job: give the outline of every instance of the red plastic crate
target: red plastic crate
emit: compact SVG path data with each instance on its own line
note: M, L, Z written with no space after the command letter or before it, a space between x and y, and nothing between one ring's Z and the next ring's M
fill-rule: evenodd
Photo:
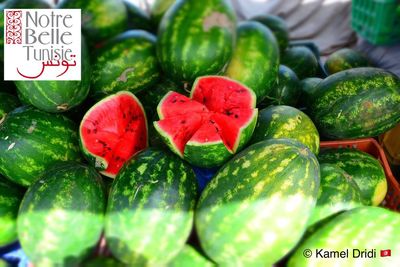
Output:
M384 201L382 205L392 210L396 211L400 211L400 186L398 182L393 175L383 149L375 139L371 138L364 139L351 140L337 141L327 141L321 142L320 147L323 148L354 148L365 152L371 155L379 160L382 165L384 169L388 184L388 191Z

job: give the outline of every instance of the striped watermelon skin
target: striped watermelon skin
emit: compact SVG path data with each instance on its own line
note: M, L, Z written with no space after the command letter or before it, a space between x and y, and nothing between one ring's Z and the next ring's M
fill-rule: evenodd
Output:
M49 81L41 81L37 80L29 81L15 81L18 92L22 97L26 101L37 108L47 112L56 113L68 111L72 108L77 106L85 100L89 93L91 73L91 69L89 55L86 45L82 36L81 56L82 54L81 63L81 81L61 81L57 80Z
M271 139L288 138L297 140L305 145L316 155L319 153L319 149L320 141L319 134L312 120L303 112L293 107L281 105L282 106L271 106L260 111L258 116L256 128L255 128L251 142L254 143L264 140Z
M333 74L345 70L353 68L366 67L370 66L368 59L364 55L359 52L352 49L347 48L343 48L335 52L328 57L325 63L324 67L328 74Z
M99 240L103 228L106 197L100 175L96 173L94 169L75 163L63 163L55 165L51 168L29 188L22 201L18 216L17 225L19 240L24 251L35 266L71 266L75 265L88 255Z
M272 90L274 85L276 84L279 66L279 50L277 42L272 32L266 27L259 22L251 21L240 22L237 28L237 36L236 45L230 62L225 73L225 75L242 83L252 89L256 94L258 102L261 102L265 97L269 95Z
M202 247L208 256L219 265L240 266L270 266L289 252L300 239L306 229L308 219L316 203L319 184L319 165L317 160L310 150L297 141L286 139L279 139L260 142L249 147L223 166L216 175L206 187L199 200L195 216L195 225Z
M277 82L273 88L270 93L262 104L273 105L280 105L297 106L301 92L300 87L300 82L296 74L289 68L283 65L279 65L279 69Z
M320 167L321 178L319 192L316 206L309 221L309 225L312 225L342 211L348 210L362 206L363 206L364 201L361 195L361 191L352 177L343 170L335 165L326 163L322 163Z
M16 109L8 114L5 120L0 125L0 159L0 173L12 181L23 186L28 186L37 179L39 175L56 162L73 161L81 161L81 157L78 140L77 127L72 121L61 115L51 114L38 110L32 107L22 107Z
M361 194L367 204L378 206L382 202L387 192L387 182L384 170L379 161L367 153L354 149L342 148L344 149L328 149L321 151L321 152L318 158L321 163L329 163L341 168L350 175L357 184L361 191Z
M197 184L193 170L179 158L173 155L154 148L150 148L142 152L133 158L125 166L116 177L111 190L106 214L105 233L108 246L115 257L125 263L137 266L154 265L158 266L166 263L176 256L184 246L192 228L194 208L197 197Z
M88 1L84 0L64 0L59 2L58 8L71 8L73 9L78 8L82 10L82 26L83 32L88 39L91 46L97 43L111 38L124 31L127 25L127 18L128 14L125 6L123 0L92 0Z
M21 104L20 103L17 97L8 93L6 93L0 92L0 123L4 120L7 113L13 110L19 106Z
M287 267L310 266L321 266L332 267L336 266L351 267L355 266L366 267L388 267L397 266L400 261L400 255L396 252L400 250L400 244L397 239L400 234L400 214L380 207L361 207L343 213L332 219L304 241L295 251L289 260ZM316 257L316 250L320 250L329 251L342 251L348 249L349 254L347 258L330 258ZM358 249L361 251L375 249L376 254L376 258L353 258L353 249ZM380 250L386 250L391 248L392 252L391 257L380 257ZM313 255L309 258L304 257L303 252L306 249L310 249Z
M118 36L111 41L99 52L93 65L91 94L94 98L99 99L105 96L122 91L128 91L135 93L148 88L156 83L159 78L159 72L155 49L156 37L148 32L140 30L130 30Z
M163 18L158 30L157 53L163 71L177 82L186 82L191 83L199 76L219 74L229 61L232 54L235 36L236 16L234 11L229 1L225 0L206 0L202 1L186 0L179 0L170 8Z
M191 246L189 245L185 245L184 247L179 253L172 261L168 263L168 267L180 267L184 266L197 267L206 267L217 266L211 262L203 256L195 249Z
M17 217L19 206L23 196L24 191L16 185L11 183L4 178L0 176L0 247L10 244L17 240Z
M357 68L344 71L331 75L318 85L318 92L313 96L310 108L310 112L318 128L323 135L329 138L336 139L371 137L377 136L394 127L400 120L400 79L393 74L381 69L373 68Z

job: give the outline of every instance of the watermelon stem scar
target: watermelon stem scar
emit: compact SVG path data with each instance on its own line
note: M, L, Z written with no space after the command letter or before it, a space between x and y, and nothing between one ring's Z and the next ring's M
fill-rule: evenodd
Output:
M130 92L123 91L107 97L96 104L87 112L82 121L80 127L80 138L82 150L87 157L101 173L109 177L114 178L127 160L148 146L147 125L147 121L145 113L141 104L137 98Z
M247 142L253 133L258 112L256 108L256 97L252 90L234 80L220 76L205 76L197 79L193 86L190 98L173 91L169 92L161 101L157 109L160 121L154 122L154 126L171 150L195 166L204 167L215 167L227 160L240 148Z

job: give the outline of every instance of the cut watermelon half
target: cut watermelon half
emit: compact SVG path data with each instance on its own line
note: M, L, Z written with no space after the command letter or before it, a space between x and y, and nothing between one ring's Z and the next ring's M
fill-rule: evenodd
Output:
M250 140L256 123L258 111L255 107L256 103L256 97L252 90L234 80L221 76L205 76L197 79L194 84L189 98L176 92L169 92L161 101L157 109L160 121L154 122L155 127L171 150L195 166L204 167L212 167L219 166L227 160Z
M136 154L144 149L148 147L148 133L146 116L143 108L140 102L132 93L123 91L105 98L93 106L85 115L81 123L79 132L81 146L84 153L89 160L94 163L95 167L103 174L109 177L114 178L126 161Z

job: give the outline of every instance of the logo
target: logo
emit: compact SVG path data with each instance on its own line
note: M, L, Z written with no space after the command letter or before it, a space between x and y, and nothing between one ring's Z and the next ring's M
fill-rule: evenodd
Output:
M81 9L4 9L4 80L81 80Z

